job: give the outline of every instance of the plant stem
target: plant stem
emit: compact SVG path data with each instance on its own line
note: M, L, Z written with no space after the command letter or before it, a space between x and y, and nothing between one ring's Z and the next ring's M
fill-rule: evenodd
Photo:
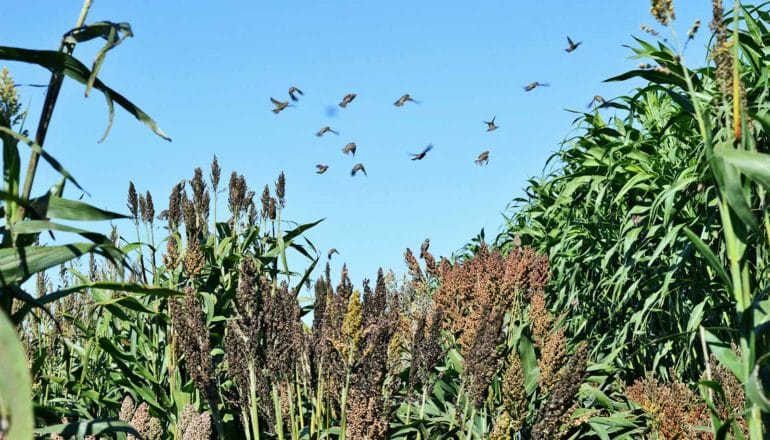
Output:
M49 81L47 92L35 137L35 141L42 149L47 133L48 129L58 97L64 77L63 72L53 72ZM21 200L25 201L29 200L30 194L39 159L39 155L36 151L31 151L24 185L22 193ZM84 2L74 28L79 28L84 25L87 15L94 0L84 0ZM63 38L60 44L59 51L69 55L73 53L75 47L75 43L67 43ZM23 218L24 207L22 206L20 210L21 214L20 217Z

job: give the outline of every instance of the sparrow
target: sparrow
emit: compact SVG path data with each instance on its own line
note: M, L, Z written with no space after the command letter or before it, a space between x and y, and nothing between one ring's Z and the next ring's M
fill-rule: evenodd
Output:
M355 142L351 142L347 144L346 144L342 151L345 154L349 154L349 153L355 156L356 149L357 147Z
M430 239L426 238L422 244L420 254L420 258L424 258L428 251L430 244Z
M316 166L317 170L316 173L319 174L323 174L328 170L329 166L327 165L321 164L317 164Z
M287 101L285 102L279 101L271 97L270 99L273 104L276 107L272 110L274 114L277 114L289 106L289 102Z
M362 163L358 163L352 168L351 172L351 176L355 176L358 171L362 171L366 176L367 174L363 164Z
M485 151L480 154L479 154L477 158L474 162L478 165L488 164L489 158L489 151Z
M570 53L577 49L582 43L583 42L579 42L575 43L569 38L571 37L567 37L568 43L568 47L564 50L569 53Z
M322 137L325 133L330 132L336 135L339 135L339 132L335 131L328 126L321 128L316 134L317 137Z
M433 147L433 145L429 144L422 152L418 153L408 153L412 156L411 160L415 161L416 160L422 160L426 155Z
M590 107L595 103L599 105L599 107L604 107L607 103L607 102L603 97L599 95L595 95L587 107Z
M497 116L493 117L491 121L483 121L488 127L487 132L493 131L500 127L496 125L495 126L495 121L496 117Z
M335 248L330 248L327 254L327 258L330 259L331 259L333 254L339 254L338 250Z
M411 98L410 94L406 94L402 96L393 104L398 107L403 107L406 102L410 101L415 103L419 103L418 102Z
M549 84L547 83L542 83L535 81L537 82L533 82L523 87L525 91L530 91L540 86L549 86Z
M288 89L288 93L292 101L298 101L298 97L296 96L297 92L300 95L304 95L304 94L301 90L296 87L293 86Z
M344 108L356 98L357 94L353 93L348 93L350 94L345 95L342 100L339 104L340 107Z

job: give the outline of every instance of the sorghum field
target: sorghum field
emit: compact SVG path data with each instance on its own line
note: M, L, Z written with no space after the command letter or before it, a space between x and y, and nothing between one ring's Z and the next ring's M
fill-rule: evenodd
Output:
M149 129L148 136L167 137L147 112L100 80L100 66L132 31L127 23L88 22L89 1L57 51L0 46L0 61L35 65L51 73L37 128L29 127L22 92L7 68L0 74L0 137L3 146L2 237L0 260L0 439L349 439L770 439L770 140L770 3L725 5L712 0L713 17L677 36L673 1L654 0L645 36L628 42L640 67L607 80L629 83L626 95L608 99L597 96L575 121L572 134L552 157L554 168L526 182L526 196L511 202L497 237L476 237L450 258L431 254L429 240L406 249L403 266L382 270L355 286L346 267L332 272L328 253L313 246L314 223L294 224L281 216L288 202L285 174L263 178L272 184L250 186L243 175L221 169L217 159L193 171L166 194L149 194L127 182L127 209L104 210L76 197L82 184L63 166L88 157L55 157L45 139L63 81L80 83L88 93L105 96L109 113L126 111ZM710 33L707 64L689 65L682 52L696 33ZM58 174L59 184L35 194L32 186L42 166ZM72 55L78 44L103 45L90 67ZM98 224L112 224L111 234L95 232ZM480 167L491 159L487 151L475 160ZM276 115L290 104L274 99ZM412 155L418 161L431 154L428 148ZM394 105L413 105L407 94ZM568 52L581 49L570 39Z

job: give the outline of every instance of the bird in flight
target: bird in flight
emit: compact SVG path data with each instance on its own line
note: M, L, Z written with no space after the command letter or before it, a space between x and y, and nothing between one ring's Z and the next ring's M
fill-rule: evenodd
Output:
M276 107L272 110L274 114L277 114L288 107L289 107L289 102L287 101L283 102L275 99L271 97L270 99L273 104Z
M411 156L413 161L418 160L422 160L426 155L433 147L433 145L429 144L422 152L418 153L410 153Z
M339 254L338 250L335 248L330 248L327 254L327 258L330 259L331 259L333 254Z
M346 144L342 151L345 154L352 154L354 157L356 150L357 146L355 142L351 142L347 144Z
M483 165L488 164L489 158L489 151L485 151L480 154L479 154L477 158L474 162L478 165Z
M493 117L491 121L482 121L488 126L487 131L488 132L496 130L496 129L500 127L496 125L495 122L496 117L497 116Z
M393 104L398 107L403 107L406 102L410 102L418 103L418 101L416 101L408 94L406 94L402 96Z
M351 176L355 176L358 171L362 171L366 176L367 174L363 164L362 163L358 163L352 168L351 172Z
M288 93L292 101L298 101L298 96L297 98L296 94L303 95L305 94L302 91L296 87L293 86L288 89Z
M350 94L345 95L342 100L339 104L340 107L344 108L356 98L357 94L353 93L348 93Z
M576 42L578 43L573 42L569 36L567 36L568 43L568 47L564 50L569 53L570 53L577 49L582 43L583 42Z
M322 128L316 133L317 138L318 137L322 137L325 133L330 132L336 135L339 135L339 132L335 131L330 127L328 126L326 126Z
M329 166L327 165L321 164L317 164L316 166L317 170L316 173L319 174L323 174L328 170Z
M546 87L550 85L547 83L542 83L535 81L523 87L526 92L527 90L527 92L531 91L537 87L544 86Z

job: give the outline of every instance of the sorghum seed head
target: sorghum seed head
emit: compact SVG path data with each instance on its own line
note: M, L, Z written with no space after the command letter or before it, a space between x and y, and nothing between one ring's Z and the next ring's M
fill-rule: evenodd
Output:
M131 180L128 187L127 206L129 211L134 219L138 219L138 199L136 190L133 182Z

